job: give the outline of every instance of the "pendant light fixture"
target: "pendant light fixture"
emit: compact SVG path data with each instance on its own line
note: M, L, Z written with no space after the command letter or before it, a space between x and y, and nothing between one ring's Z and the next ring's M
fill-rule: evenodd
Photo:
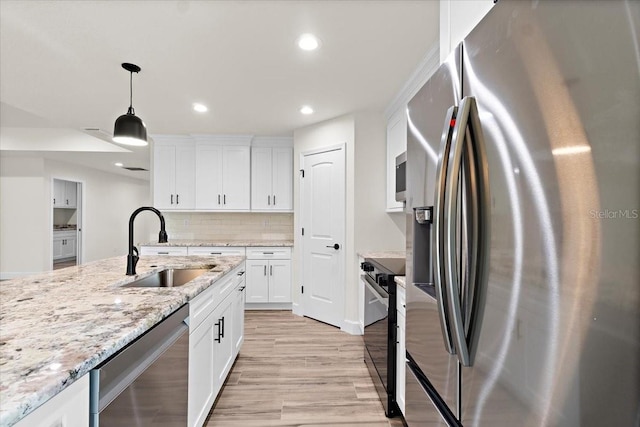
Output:
M114 142L126 145L139 146L144 146L148 145L146 127L142 120L136 116L132 103L132 74L141 72L141 68L135 64L127 63L122 63L122 67L126 70L130 72L130 105L126 114L119 116L115 123L113 137Z

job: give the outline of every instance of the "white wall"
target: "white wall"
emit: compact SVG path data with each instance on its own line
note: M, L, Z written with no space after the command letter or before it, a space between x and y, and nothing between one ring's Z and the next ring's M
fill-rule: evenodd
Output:
M12 277L5 272L17 273L34 273L46 270L47 252L43 243L44 236L49 234L48 221L49 214L43 205L46 200L44 178L44 160L40 158L0 158L0 270L3 279Z
M121 176L74 164L36 157L4 157L0 158L2 168L0 174L1 190L0 199L2 207L0 211L0 274L5 278L49 270L51 266L52 235L53 219L51 204L54 178L83 183L84 198L83 202L84 222L83 232L84 254L83 263L118 255L125 255L127 251L129 216L136 208L150 203L149 182ZM152 213L143 212L136 221L135 242L148 241L159 229L159 221Z
M386 205L386 120L381 112L367 112L344 116L294 131L294 170L300 170L299 159L300 153L324 147L346 143L346 239L344 243L345 255L345 325L348 330L354 332L359 321L358 305L359 267L357 263L357 252L372 250L403 250L405 245L404 234L404 215L389 214L385 213ZM294 246L293 287L294 311L299 310L301 277L300 264L301 252L299 189L300 178L295 178L294 183Z

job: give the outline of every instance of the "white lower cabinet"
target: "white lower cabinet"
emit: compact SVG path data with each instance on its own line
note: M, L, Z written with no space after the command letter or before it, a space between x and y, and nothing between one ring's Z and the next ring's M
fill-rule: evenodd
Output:
M62 259L77 257L76 256L77 239L75 231L53 231L53 251L52 253L54 261Z
M198 427L203 425L225 381L238 354L244 338L244 308L245 266L241 265L221 279L219 283L204 291L190 302L189 371L188 400L188 427Z
M400 286L397 286L397 328L396 367L396 399L398 406L403 414L405 413L405 397L406 379L405 377L406 371L406 293L405 289Z
M140 256L150 255L152 256L161 255L184 256L188 254L188 247L172 246L140 246Z
M90 394L89 375L86 374L21 420L14 427L89 427L89 402Z
M188 392L188 426L199 426L203 424L215 399L214 384L215 371L214 356L214 339L216 336L217 329L214 323L214 314L210 313L205 319L189 336L189 369Z
M273 308L283 308L291 303L291 248L283 247L247 248L247 275L246 302L250 304L254 303L271 304ZM253 307L264 308L258 306Z

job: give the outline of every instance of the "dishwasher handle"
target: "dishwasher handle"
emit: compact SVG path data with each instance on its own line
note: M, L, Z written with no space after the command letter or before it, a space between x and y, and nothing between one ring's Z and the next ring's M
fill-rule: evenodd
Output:
M187 325L189 312L189 307L187 303L174 313L137 339L114 357L99 367L90 371L90 413L99 413L105 408L142 374L152 364L189 330Z

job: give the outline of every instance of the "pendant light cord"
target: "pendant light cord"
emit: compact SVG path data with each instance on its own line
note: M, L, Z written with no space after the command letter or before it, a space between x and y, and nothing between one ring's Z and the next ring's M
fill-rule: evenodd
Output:
M131 114L135 115L135 112L132 106L132 76L133 72L130 72L130 105L128 109L128 114Z

